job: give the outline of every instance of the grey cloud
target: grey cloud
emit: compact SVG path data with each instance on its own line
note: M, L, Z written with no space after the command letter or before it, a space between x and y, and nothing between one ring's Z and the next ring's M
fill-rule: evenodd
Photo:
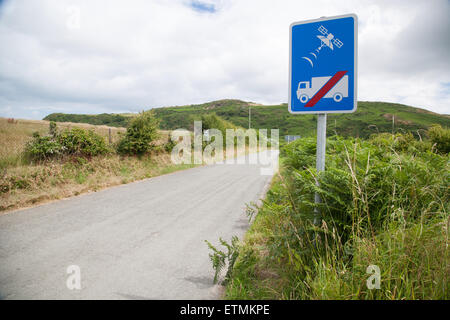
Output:
M450 4L446 1L355 1L338 2L330 0L277 2L269 0L201 0L217 9L216 13L200 14L186 5L190 1L134 0L131 5L118 0L80 0L76 2L80 9L80 29L71 30L67 28L67 8L75 2L67 0L43 0L30 2L10 0L0 7L0 45L8 50L0 50L0 116L42 117L53 111L85 113L135 111L145 108L196 103L224 98L235 98L264 103L279 103L287 100L288 46L288 27L290 22L326 15L335 15L353 11L360 17L359 80L359 99L364 100L379 100L403 102L441 112L448 112L449 90L443 83L450 83L448 51L450 45L448 12ZM426 89L427 98L422 93Z
M447 77L450 70L450 61L449 57L450 49L450 2L446 1L442 2L437 2L429 1L416 15L413 19L398 35L396 39L396 47L398 60L396 65L400 72L417 71L447 71ZM404 56L406 59L399 59Z

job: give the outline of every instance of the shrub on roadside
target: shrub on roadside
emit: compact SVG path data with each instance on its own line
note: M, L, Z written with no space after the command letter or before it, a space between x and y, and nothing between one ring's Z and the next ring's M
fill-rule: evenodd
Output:
M145 111L147 112L142 112L136 117L132 119L123 138L119 142L117 146L117 150L120 154L135 155L141 155L146 153L152 148L152 144L159 136L158 130L159 120L154 115L154 111Z
M59 131L58 130L56 122L52 121L49 124L49 132L50 136L54 137L55 139L57 136Z
M447 176L448 159L432 152L430 143L415 141L411 134L395 134L389 138L383 133L369 140L333 138L327 140L327 152L326 171L316 174L314 167L315 152L314 139L303 139L288 147L286 164L291 172L289 184L297 210L306 217L313 212L314 207L318 207L322 212L322 217L329 226L333 225L344 242L351 237L353 231L352 227L356 216L362 228L371 232L377 232L397 207L407 212L407 218L414 220L426 212L441 210L438 199L445 196L444 190L448 187L447 180L442 178ZM324 201L316 206L313 196L316 191ZM320 183L320 187L316 187L316 178Z
M36 131L33 135L33 140L26 144L25 151L25 155L30 158L34 160L45 160L61 155L63 151L62 147L57 140L56 142L53 137L49 136L41 136Z
M99 135L94 132L78 128L72 128L74 129L64 131L57 135L56 139L61 146L64 153L68 155L89 156L89 157L98 155L105 154L109 151L108 147L103 137Z
M439 125L433 125L428 131L428 135L433 144L440 153L449 153L450 151L450 129L446 128L443 128Z
M67 155L84 156L89 157L108 153L109 149L104 139L99 135L92 131L76 128L59 132L54 122L51 122L49 128L50 135L42 136L37 132L33 134L33 139L25 146L25 155L33 160L45 160L59 156Z
M168 141L168 142L164 144L164 150L168 153L172 152L173 148L176 146L176 142L171 139L170 137Z

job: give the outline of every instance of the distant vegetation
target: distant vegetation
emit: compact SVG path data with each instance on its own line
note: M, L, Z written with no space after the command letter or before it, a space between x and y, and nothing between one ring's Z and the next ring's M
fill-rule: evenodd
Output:
M249 108L251 108L251 127L257 129L280 129L280 135L315 136L316 120L316 115L294 115L289 113L286 104L276 105L259 105L238 100L221 100L202 104L173 107L154 108L155 115L160 121L160 129L171 130L182 128L192 130L194 120L200 120L205 115L215 114L236 126L248 128L248 122ZM359 102L357 112L350 114L328 114L327 129L328 136L338 134L345 137L350 136L366 138L376 132L410 132L417 137L434 124L438 124L444 127L450 127L450 116L441 115L424 110L399 104L379 102ZM103 124L115 126L125 126L130 119L130 115L107 114L95 115L85 115L51 114L45 120L59 121L84 122L94 124Z
M248 120L249 108L251 108L251 128L280 129L280 136L287 135L315 136L316 126L316 115L294 115L289 113L287 104L267 106L251 104L237 100L222 100L204 104L178 107L155 108L155 115L161 119L161 128L172 129L183 127L190 129L194 120L200 119L202 115L214 113L237 126L248 128ZM350 136L366 138L376 132L411 132L416 136L434 124L439 124L445 127L450 127L450 117L403 105L397 104L377 102L359 102L357 112L350 114L332 114L328 115L327 127L328 135L338 134L342 136Z
M222 135L223 140L222 142L224 147L226 144L226 130L229 129L238 129L237 127L230 122L225 120L213 113L210 114L205 114L201 116L202 125L202 129L204 130L215 129L220 131ZM203 144L204 146L209 142L205 141L204 140Z
M115 127L127 127L130 117L118 114L107 114L105 113L96 115L74 114L54 113L45 117L43 120L59 122L85 123L95 125L105 125Z

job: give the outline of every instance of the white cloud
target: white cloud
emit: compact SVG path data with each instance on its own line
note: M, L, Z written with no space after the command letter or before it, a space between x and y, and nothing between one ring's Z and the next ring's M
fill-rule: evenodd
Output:
M234 98L265 103L287 102L288 46L288 25L294 21L354 12L359 16L359 100L391 101L422 107L436 112L449 113L450 94L449 25L448 15L450 8L449 1L326 1L212 0L194 1L214 10L200 10L192 7L192 1L135 0L126 2L115 0L43 0L37 1L9 0L0 7L0 46L5 49L0 51L0 116L6 116L5 110L17 117L42 117L51 112L97 113L102 112L136 111L144 108L199 103L222 98ZM72 7L79 8L79 29L73 22L78 20Z

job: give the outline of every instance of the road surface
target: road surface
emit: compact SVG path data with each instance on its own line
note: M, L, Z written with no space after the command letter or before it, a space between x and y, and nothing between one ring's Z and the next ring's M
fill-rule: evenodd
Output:
M213 285L213 271L208 256L209 250L204 240L217 244L219 236L229 240L234 235L242 236L248 227L248 220L245 210L246 204L261 198L272 176L261 175L260 165L215 164L182 171L55 202L6 214L0 216L0 299L219 299L221 292L219 286ZM72 265L79 266L81 289L69 290L66 284L68 277L67 268Z

